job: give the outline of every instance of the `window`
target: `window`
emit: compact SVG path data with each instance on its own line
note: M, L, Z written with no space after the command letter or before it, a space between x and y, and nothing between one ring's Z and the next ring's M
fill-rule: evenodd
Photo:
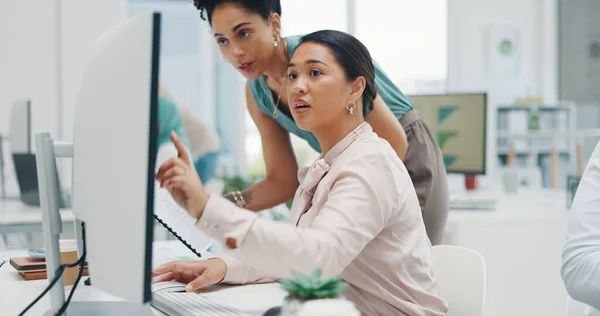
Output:
M347 30L347 0L307 0L303 1L293 0L281 0L282 8L282 36L305 34L322 29L334 29L343 31ZM246 152L249 165L250 174L254 176L262 176L265 172L265 167L261 144L260 135L251 117L247 114L246 121ZM318 154L309 146L307 142L291 134L293 148L300 168L310 165L317 158Z
M202 96L198 88L201 84L199 78L202 73L202 65L199 38L200 23L205 23L198 16L198 11L189 2L181 1L159 1L141 0L135 1L129 0L128 7L128 15L131 16L151 10L161 12L162 16L161 28L160 67L159 73L160 79L183 103L197 113L202 106ZM213 118L208 118L207 121L212 121Z
M324 29L333 29L343 31L347 31L347 0L306 0L302 1L294 0L281 0L282 10L282 32L284 36L304 34Z
M367 47L370 51L371 55L403 92L408 94L425 93L437 93L445 91L447 72L447 13L446 0L393 0L371 0L367 1L360 0L356 2L356 35Z

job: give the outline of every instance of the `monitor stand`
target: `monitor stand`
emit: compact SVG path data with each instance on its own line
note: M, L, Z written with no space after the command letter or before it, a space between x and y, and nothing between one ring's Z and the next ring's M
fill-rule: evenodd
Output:
M126 301L87 302L71 301L67 310L67 315L71 315L104 316L108 315L115 316L129 316L133 315L150 316L154 316L151 308L149 304L144 304L144 305ZM52 316L53 314L51 310L47 310L44 316Z
M53 280L56 272L61 265L61 261L59 249L59 237L62 232L62 227L59 209L59 196L58 179L55 161L56 157L73 157L73 144L61 144L55 143L48 133L36 134L36 169L37 167L40 203L42 210L42 230L46 252L46 268L48 281ZM67 309L67 315L81 315L98 316L102 315L121 316L139 315L146 316L154 315L149 303L137 303L126 301L71 301ZM58 312L65 302L65 293L63 275L49 291L51 307L43 315L53 315ZM79 231L78 227L81 222L76 220L77 225L75 231ZM81 238L78 233L78 243L82 242Z

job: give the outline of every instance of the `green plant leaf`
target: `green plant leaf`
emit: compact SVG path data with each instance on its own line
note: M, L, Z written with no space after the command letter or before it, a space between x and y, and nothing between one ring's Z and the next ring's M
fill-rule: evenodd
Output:
M303 288L301 285L296 282L292 280L280 280L279 282L284 290L285 290L289 293L295 295L300 292Z
M333 286L337 284L341 279L341 275L338 275L322 282L321 287L321 288Z
M338 283L336 289L337 293L340 294L347 288L349 287L349 284L345 283Z
M293 270L290 272L294 275L296 282L297 282L305 288L312 288L312 284L311 279L307 276L303 274Z
M347 283L340 283L342 276L338 275L326 280L321 280L322 274L322 269L317 269L310 274L309 276L293 270L291 272L294 278L292 279L283 279L278 281L284 290L288 292L292 296L307 300L316 298L337 297L349 286Z
M318 290L314 292L314 296L317 298L323 298L336 297L337 295L338 294L334 291L328 290Z
M283 279L278 281L281 285L296 286L301 286L298 283L293 280L285 279Z
M292 284L286 284L282 285L282 287L285 291L289 293L289 294L296 295L299 293L302 288L300 287L298 287Z
M300 288L297 294L298 294L298 296L305 299L309 299L312 298L312 292L305 288Z

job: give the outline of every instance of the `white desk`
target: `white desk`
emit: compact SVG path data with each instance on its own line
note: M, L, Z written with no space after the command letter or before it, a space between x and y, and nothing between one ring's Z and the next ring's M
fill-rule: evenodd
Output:
M259 316L272 307L281 305L286 294L276 282L269 284L262 284L238 286L216 286L206 289L200 292L221 304L232 307L253 315ZM47 285L47 280L31 281L24 281L8 262L0 268L0 316L11 315L17 315L36 297L40 294ZM155 242L154 249L156 253L154 267L161 264L174 254L186 256L190 254L178 241ZM118 301L119 299L91 286L85 286L82 281L78 286L73 297L73 301ZM49 309L49 296L47 295L33 307L28 314L33 315L41 315ZM0 252L0 257L6 258L25 255L25 251ZM154 310L155 315L163 315L160 311ZM161 252L168 250L166 254Z
M25 233L40 232L42 231L42 214L40 208L26 205L19 200L0 200L0 234L13 233L17 233L21 232ZM60 212L63 224L63 229L66 231L73 231L73 228L74 218L72 210L61 210Z
M448 218L445 243L468 247L481 253L486 261L487 275L487 294L485 316L526 315L564 316L567 293L560 277L561 254L566 232L567 211L566 206L566 192L547 189L527 189L521 188L516 194L507 194L500 191L483 191L466 193L474 198L492 196L498 199L497 210L452 210Z
M487 269L487 294L485 316L510 316L531 315L560 316L564 315L567 296L560 275L561 254L566 230L566 201L565 193L560 191L522 189L516 194L506 194L498 192L476 192L470 193L473 197L492 195L499 199L496 211L455 210L450 213L447 226L447 236L446 243L468 247L481 253L485 258ZM236 304L230 306L249 311L263 311L281 303L284 295L277 285L254 285L235 288L229 287L225 290L210 293L211 297L223 304ZM0 297L4 297L10 315L16 314L44 288L46 281L22 281L10 266L5 265L0 270ZM107 299L107 295L89 287L78 288L75 300L100 300ZM42 301L41 305L47 306L47 301ZM172 245L180 245L176 240ZM2 312L2 304L0 304L0 316Z

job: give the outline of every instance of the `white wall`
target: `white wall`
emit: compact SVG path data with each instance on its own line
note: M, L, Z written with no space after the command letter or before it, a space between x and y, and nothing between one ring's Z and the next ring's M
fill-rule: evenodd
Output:
M10 109L14 101L19 98L30 98L32 102L32 133L47 131L54 134L58 131L57 118L57 64L56 42L57 34L55 24L56 7L54 1L18 0L0 0L0 134L7 136L9 129ZM7 194L11 196L19 195L10 153L9 142L4 142L4 153Z
M73 136L74 118L76 96L85 64L90 54L93 43L104 31L125 18L126 8L126 0L107 0L103 1L87 0L58 0L60 11L57 17L60 22L58 26L61 36L59 40L60 66L60 73L62 85L60 91L58 108L62 114L59 123L62 128L56 138L71 141Z
M124 18L126 0L97 1L93 0L0 0L0 86L0 133L7 135L10 109L16 98L30 98L32 102L32 135L41 132L50 132L55 139L72 140L75 99L84 65L92 44L101 33L115 23ZM6 167L7 178L10 178L9 185L16 186L12 164L9 158ZM59 168L67 172L61 175L66 179L70 179L68 162L60 161ZM5 148L7 159L9 148ZM61 181L67 185L71 181ZM15 189L9 189L9 193L13 193Z
M9 110L15 99L24 97L31 98L33 111L32 120L34 133L44 131L56 133L57 129L57 53L56 8L56 1L18 0L1 0L0 6L0 133L8 133Z
M0 42L3 46L0 50L0 133L7 133L10 106L15 99L25 97L32 98L33 116L33 132L49 131L58 138L72 140L73 112L76 92L83 68L92 43L103 31L124 17L126 0L95 1L91 0L2 0L0 4Z
M57 132L56 139L68 141L73 141L74 118L77 94L84 69L92 48L96 40L104 31L125 18L126 14L126 0L95 1L91 0L56 0L58 5L56 18L59 23L57 27L59 35L58 42L58 53L60 57L58 61L59 77L61 84L59 88L57 98L58 102L57 107L60 114L57 118L57 123L60 128ZM70 188L72 172L70 161L62 160L59 165L61 173L63 187Z
M556 30L556 0L448 0L448 90L453 91L479 91L483 90L488 92L488 113L487 158L488 174L495 176L497 165L495 135L496 124L495 106L502 103L514 102L514 98L528 96L543 96L547 102L556 101L557 89ZM510 28L518 31L520 56L518 70L514 75L492 75L488 70L488 32L491 27Z

